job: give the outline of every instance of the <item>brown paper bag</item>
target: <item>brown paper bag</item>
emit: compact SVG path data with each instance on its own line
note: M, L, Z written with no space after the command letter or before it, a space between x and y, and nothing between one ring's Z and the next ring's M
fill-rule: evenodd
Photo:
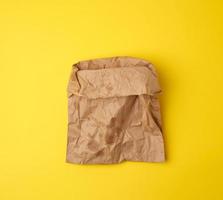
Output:
M74 64L72 70L67 89L68 95L68 133L66 161L70 163L89 164L100 164L119 163L125 160L132 161L157 162L161 162L165 160L164 151L164 146L161 123L160 110L158 95L161 91L154 67L150 62L138 58L126 57L113 57L111 58L105 58L82 61Z

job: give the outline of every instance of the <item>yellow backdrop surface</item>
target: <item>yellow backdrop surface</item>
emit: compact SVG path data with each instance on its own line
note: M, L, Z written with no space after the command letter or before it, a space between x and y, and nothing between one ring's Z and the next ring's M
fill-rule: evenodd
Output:
M1 27L0 36L0 95L0 200L7 200L155 200L223 200L223 110L222 106L223 98L222 90L223 84L223 30L222 26L223 16L223 1L211 0L136 0L88 1L82 0L56 1L47 0L41 1L6 0L0 2L0 21ZM112 56L130 56L143 58L152 62L156 67L163 92L161 98L162 115L167 161L163 163L126 162L114 165L91 165L84 166L65 163L67 132L67 105L66 88L72 64L80 60Z

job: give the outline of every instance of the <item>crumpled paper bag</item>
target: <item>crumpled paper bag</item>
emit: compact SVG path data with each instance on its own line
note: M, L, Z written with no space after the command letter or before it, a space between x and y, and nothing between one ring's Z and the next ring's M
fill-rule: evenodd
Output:
M68 99L68 130L66 162L82 164L104 164L119 163L125 160L131 161L154 162L162 162L165 160L160 111L160 106L158 96L161 91L154 65L149 62L139 58L127 57L118 57L104 58L81 61L73 65L67 89Z

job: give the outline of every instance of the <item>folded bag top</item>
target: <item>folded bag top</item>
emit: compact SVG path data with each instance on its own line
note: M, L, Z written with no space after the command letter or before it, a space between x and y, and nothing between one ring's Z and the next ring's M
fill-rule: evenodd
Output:
M154 66L149 62L142 59L130 57L113 57L111 58L104 58L82 61L74 64L72 70L67 88L68 96L68 129L67 152L66 161L71 163L88 164L101 164L118 163L125 160L152 162L160 162L165 161L159 102L157 94L161 93L161 89L158 80Z

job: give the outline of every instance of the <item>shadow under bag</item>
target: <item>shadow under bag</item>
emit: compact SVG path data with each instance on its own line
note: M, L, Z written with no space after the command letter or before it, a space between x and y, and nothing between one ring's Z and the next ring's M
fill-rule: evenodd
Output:
M106 164L119 163L125 160L131 161L152 162L162 162L165 160L160 111L160 106L158 96L161 91L156 72L154 66L149 62L140 58L124 57L118 57L104 58L81 61L73 65L67 89L68 99L68 130L66 162L82 164Z

